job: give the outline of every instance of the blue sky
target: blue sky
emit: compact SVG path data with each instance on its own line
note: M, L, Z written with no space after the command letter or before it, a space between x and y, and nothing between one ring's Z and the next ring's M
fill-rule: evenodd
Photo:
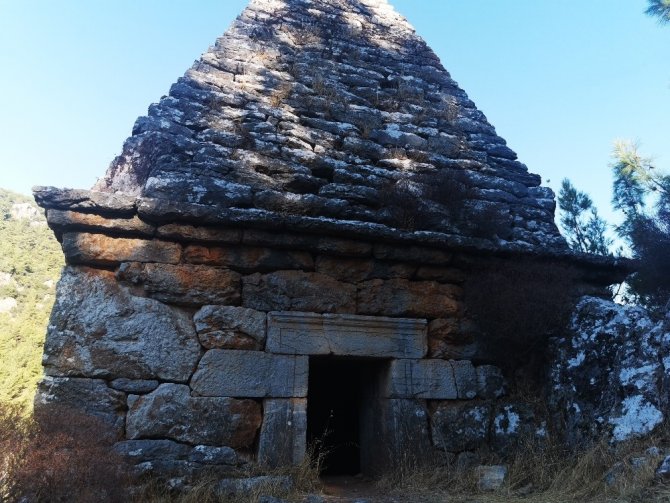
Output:
M654 157L657 167L670 169L670 26L662 27L644 14L645 0L391 0L396 9L408 18L441 58L444 65L533 172L539 173L555 190L565 176L591 195L606 216L612 218L609 208L611 179L609 166L612 143L618 137L640 141L642 151ZM108 1L60 0L0 0L0 186L28 194L33 184L88 188L102 175L128 135L136 118L144 113L227 27L246 4L246 0L118 0Z

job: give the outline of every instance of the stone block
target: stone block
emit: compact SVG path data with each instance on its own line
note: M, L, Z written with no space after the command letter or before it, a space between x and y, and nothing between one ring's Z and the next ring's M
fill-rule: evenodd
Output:
M206 465L229 465L234 466L239 463L239 459L234 449L225 446L221 447L202 445L193 447L188 458L190 461Z
M355 283L371 279L411 278L414 274L416 270L416 266L408 264L362 259L327 256L318 256L316 264L316 271L325 274L341 281L345 281Z
M473 365L470 361L458 361L452 360L450 362L454 371L454 375L459 399L472 399L477 396L478 388L478 380L476 371Z
M57 288L56 300L45 343L43 361L46 374L63 376L67 375L137 380L166 380L187 382L201 356L201 348L188 315L180 310L165 305L155 300L133 296L117 283L112 272L82 268L66 267Z
M310 253L299 251L277 250L258 247L208 247L200 245L192 245L185 248L184 253L184 260L190 263L219 266L224 266L244 273L263 272L282 270L304 270L309 271L314 269L314 262Z
M458 360L469 360L475 358L479 350L477 344L466 344L462 345L449 343L442 340L438 340L429 338L428 342L429 348L429 356L432 358Z
M412 262L423 264L435 264L443 266L450 263L453 255L449 252L433 248L428 248L413 246L397 246L385 244L376 244L373 249L373 254L376 259Z
M425 266L419 267L416 273L416 278L420 280L436 281L441 283L460 284L466 280L466 273L461 269L454 267Z
M75 264L113 266L123 262L152 262L168 264L175 264L180 261L181 253L181 245L165 241L124 238L112 237L101 234L75 233L64 233L62 239L62 248L68 263Z
M162 438L195 445L227 446L235 449L252 447L261 423L261 407L256 401L216 397L191 397L188 385L166 384L161 385L150 394L136 397L129 401L129 408L126 421L126 434L129 439Z
M110 387L117 390L132 394L146 394L156 389L159 384L159 380L126 379L128 378L117 378L109 383Z
M120 437L123 432L126 397L124 393L109 388L104 380L95 379L59 377L45 376L38 385L34 403L35 414L38 419L41 415L50 416L64 414L66 418L70 414L84 414L98 418L111 428Z
M261 428L258 452L258 461L269 467L275 467L300 464L304 458L306 450L307 409L307 399L265 399L264 404L263 424Z
M380 399L375 406L363 408L361 439L361 464L366 473L380 474L396 468L418 467L434 459L433 450L431 443L427 409L424 401L409 399Z
M103 232L111 230L116 233L123 231L127 233L143 236L152 237L154 233L154 227L144 222L136 216L129 218L107 218L99 215L53 209L49 209L46 214L48 224L52 229L60 231L99 231Z
M370 256L372 251L372 245L369 243L332 237L316 236L301 234L279 233L254 229L244 229L242 240L245 244L260 246L267 246L283 248L305 249L333 255L342 256L363 257Z
M460 301L462 294L461 288L451 285L444 285L434 282L420 282L401 279L382 280L376 279L359 284L357 297L358 313L365 314L387 316L403 316L425 318L441 318L458 316L462 313L463 307Z
M182 265L125 263L121 265L117 273L118 278L123 281L142 286L149 296L163 302L187 306L210 304L239 305L241 296L241 276L236 272L225 269L198 265Z
M273 312L268 315L268 338L265 350L276 353L287 354L358 356L385 358L422 358L426 353L426 320L371 317L367 316L302 313L296 312Z
M195 395L215 397L303 397L307 395L308 357L276 355L258 351L228 350L213 349L205 353L199 364L197 369L191 380L191 387Z
M161 439L148 439L146 440L129 440L118 442L114 445L113 450L131 462L138 463L159 459L168 460L187 460L192 450L191 446L169 440Z
M491 420L491 412L490 407L484 404L467 402L457 403L451 403L447 402L439 405L431 415L431 428L433 443L438 449L450 452L473 451L485 445L488 440L489 425Z
M476 472L478 481L477 484L478 489L483 492L491 492L499 490L503 485L507 478L508 470L506 466L500 465L484 465L477 467Z
M505 380L500 368L490 365L483 365L476 368L478 387L478 397L485 399L492 399L499 398L505 395Z
M202 345L208 349L238 349L259 350L263 348L266 338L266 313L240 307L226 306L205 306L194 315L195 327Z
M394 398L447 399L458 399L458 394L452 362L441 360L419 360L399 359L391 362L389 372L386 390L386 396Z
M186 224L177 224L173 223L159 226L156 230L157 237L179 241L216 243L235 244L240 243L242 234L241 229L225 229L214 227L195 226Z
M356 309L356 286L341 282L323 274L298 271L280 271L266 275L256 274L245 277L243 282L242 303L246 307L262 311L308 311L320 313L329 312L349 312L353 313Z

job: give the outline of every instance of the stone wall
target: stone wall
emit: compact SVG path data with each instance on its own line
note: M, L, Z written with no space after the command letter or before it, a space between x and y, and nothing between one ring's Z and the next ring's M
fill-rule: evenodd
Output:
M70 209L49 208L46 216L62 242L68 265L61 279L44 351L45 374L35 403L39 409L57 403L97 415L118 432L117 449L146 472L188 475L213 466L225 473L252 459L270 465L298 463L304 458L309 356L322 355L374 358L388 362L378 396L371 433L389 448L382 452L364 453L386 467L408 451L426 453L425 459L435 459L435 453L447 457L493 445L504 446L520 432L521 418L532 414L504 401L505 387L501 371L491 365L474 365L470 360L476 350L473 326L465 316L462 285L467 275L468 254L424 246L227 226L207 226L181 221L150 221L105 200L103 210L90 203L81 210L69 199Z

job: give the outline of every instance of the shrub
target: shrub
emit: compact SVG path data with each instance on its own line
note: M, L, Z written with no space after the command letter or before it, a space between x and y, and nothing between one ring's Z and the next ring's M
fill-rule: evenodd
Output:
M540 382L539 373L544 367L549 338L557 335L566 329L577 299L577 271L570 266L553 261L523 260L517 258L509 260L493 260L486 265L473 272L465 284L465 299L468 312L477 323L481 331L481 349L483 354L505 370L509 377L530 377L532 382Z
M16 410L6 406L0 406L0 500L9 502L73 502L124 501L128 499L129 479L122 459L112 453L111 448L116 436L101 420L77 411L51 406L48 413L29 419L22 419Z

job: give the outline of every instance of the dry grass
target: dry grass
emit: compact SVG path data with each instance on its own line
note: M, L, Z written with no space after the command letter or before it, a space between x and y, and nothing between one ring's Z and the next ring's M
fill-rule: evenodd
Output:
M393 495L398 501L426 502L485 503L642 503L670 502L670 487L654 479L654 473L663 456L644 454L649 447L668 444L668 429L651 438L623 443L615 447L603 441L585 450L575 451L560 445L541 445L536 442L524 442L520 445L516 455L505 463L509 470L506 482L499 490L491 493L483 493L477 489L477 477L472 469L462 470L453 464L413 471L400 469L378 481L380 493ZM501 459L492 456L483 459L483 464L501 464ZM635 467L631 461L646 456L647 462Z
M0 403L0 502L73 502L122 501L127 500L130 481L122 459L115 456L109 451L115 439L115 435L106 425L96 418L71 410L53 407L48 414L35 418L21 417L17 411Z

